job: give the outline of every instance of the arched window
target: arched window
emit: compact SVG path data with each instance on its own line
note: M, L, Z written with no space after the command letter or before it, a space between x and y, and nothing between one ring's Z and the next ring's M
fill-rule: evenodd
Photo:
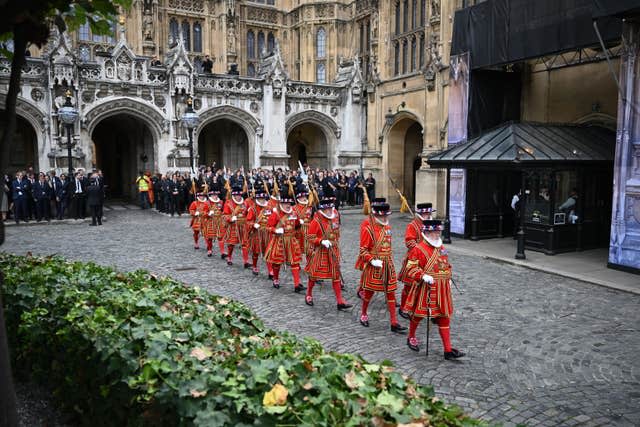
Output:
M394 75L398 75L400 71L399 67L400 61L400 50L399 43L397 42L395 43L394 52Z
M424 60L425 40L424 35L423 33L420 37L419 52L419 65L421 69L424 65Z
M177 42L179 35L179 26L178 22L175 18L171 18L170 20L169 27L169 44L173 44Z
M268 0L265 2L269 5L275 5L275 0Z
M321 62L317 64L316 73L316 82L319 83L325 83L326 81L326 71L325 64Z
M365 52L365 44L364 25L362 24L360 24L360 52L363 53Z
M250 63L247 68L247 73L249 77L255 77L255 67L253 63Z
M183 42L186 50L189 51L191 50L191 46L190 39L191 41L190 32L190 26L189 22L183 20L182 25L182 32Z
M406 39L404 39L402 43L402 74L403 74L407 73L408 57L408 44Z
M426 6L426 0L421 0L420 13L420 25L421 27L425 26Z
M400 2L398 1L395 6L395 34L400 34L401 30L400 20L401 20L400 6Z
M261 57L262 57L264 48L265 46L265 37L263 32L261 30L258 34L258 56Z
M202 52L202 28L200 23L197 22L193 24L193 48L194 52Z
M416 39L417 38L413 37L411 43L411 71L415 71L417 66L417 62Z
M412 0L412 10L411 17L412 25L412 29L416 28L416 22L417 18L418 6L417 0Z
M249 30L247 34L247 52L248 58L255 58L255 36L253 31Z
M409 28L408 29L409 17L408 19L409 13L408 15L409 9L409 2L408 0L404 0L403 3L403 32L407 32Z
M267 37L267 48L269 53L275 51L275 38L273 34L270 31Z
M88 22L81 25L78 30L79 38L79 40L84 41L89 41L90 39L89 24Z
M316 46L316 57L319 58L325 58L326 56L326 33L324 29L325 28L321 28L317 31Z

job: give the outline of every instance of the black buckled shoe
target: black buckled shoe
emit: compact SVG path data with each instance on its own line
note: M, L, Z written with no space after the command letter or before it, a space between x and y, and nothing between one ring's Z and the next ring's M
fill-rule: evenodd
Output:
M313 298L309 296L306 296L305 299L305 304L309 306L314 306Z
M447 360L454 360L465 356L465 353L456 349L452 348L450 352L445 352L444 355L444 359Z
M354 306L353 305L346 303L338 303L337 305L337 309L340 310L345 310L350 308Z
M232 266L233 264L234 263L230 260L227 260L227 264L228 266Z
M360 324L365 327L369 327L369 325L368 316L365 315L360 317Z
M294 292L296 293L300 293L304 290L307 289L301 285L297 286L294 287Z
M273 280L274 277L273 274L268 274L268 280Z
M277 289L281 288L280 287L280 285L279 280L275 280L274 278L273 283L273 287Z
M417 352L419 351L418 340L414 337L410 338L407 338L407 344L410 349Z
M410 319L410 314L404 311L400 308L398 308L398 315L403 318L406 319Z
M407 329L407 328L399 324L392 324L390 328L392 332L402 334L406 333Z
M221 254L221 259L223 259L223 260L227 258L227 254Z
M251 267L251 264L249 263L244 263L244 269L247 269Z

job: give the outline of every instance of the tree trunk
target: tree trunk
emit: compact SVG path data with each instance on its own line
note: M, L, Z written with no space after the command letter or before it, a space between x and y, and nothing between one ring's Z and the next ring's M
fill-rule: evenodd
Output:
M16 398L13 383L8 347L8 342L5 329L4 312L1 293L0 294L0 425L10 427L18 427L18 417L16 407ZM2 289L4 282L4 274L0 271L0 289Z
M25 51L27 47L27 30L24 24L18 25L14 28L14 52L12 62L10 80L2 120L2 127L4 131L1 142L0 159L0 168L7 173L7 168L10 163L10 153L16 126L16 109L17 97L20 90L21 72L26 60Z

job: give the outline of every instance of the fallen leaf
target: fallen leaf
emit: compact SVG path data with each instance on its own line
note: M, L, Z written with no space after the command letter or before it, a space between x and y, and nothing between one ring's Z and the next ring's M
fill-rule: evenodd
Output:
M221 298L218 300L218 304L223 305L223 306L228 304L229 302L230 301L225 298Z
M345 382L348 387L353 390L358 388L358 384L356 381L356 376L355 372L351 371L349 371L349 372L345 374Z
M308 390L312 389L313 387L313 385L309 382L308 382L302 386L303 389Z
M263 398L263 406L281 406L285 404L288 396L288 391L283 385L278 383L274 385L270 391L266 392Z
M190 392L191 396L195 398L206 396L207 392L206 390L204 391L198 391L194 389L193 388Z
M190 354L190 355L195 358L201 361L212 356L212 352L211 348L207 347L197 347L193 349L192 350Z

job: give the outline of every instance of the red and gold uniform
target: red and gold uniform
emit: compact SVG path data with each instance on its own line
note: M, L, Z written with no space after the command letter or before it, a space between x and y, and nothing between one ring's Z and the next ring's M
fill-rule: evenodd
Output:
M257 265L258 259L260 255L264 256L271 236L268 227L268 221L272 211L265 203L264 206L256 202L248 209L247 220L247 245L248 249L252 254L252 261L253 273L257 275L259 272ZM266 196L260 193L259 196ZM263 197L259 200L265 200Z
M279 288L279 275L281 264L289 264L291 267L295 290L298 291L303 288L300 284L300 271L301 251L298 239L296 235L296 231L300 226L298 217L292 207L288 213L282 210L282 201L291 200L282 198L279 208L274 210L269 217L268 224L268 229L272 234L265 255L265 261L271 264L273 269L273 281L274 287Z
M422 240L421 227L422 229L422 219L417 217L406 226L404 242L408 252L403 261L401 270L397 278L404 283L404 284L401 296L401 310L406 300L411 282L406 276L408 256L409 252Z
M242 256L245 265L248 265L248 250L243 245L246 240L246 227L247 207L242 196L242 189L233 189L231 199L227 200L224 207L223 216L226 226L226 233L224 239L227 245L227 264L232 265L232 260L233 250L236 245L242 246ZM239 201L235 200L238 197Z
M424 236L419 243L408 252L405 277L410 286L405 303L401 308L408 313L411 319L407 344L412 350L419 351L416 330L421 320L425 317L435 318L443 344L445 359L453 359L464 356L464 353L452 348L450 340L450 318L453 313L451 286L452 268L449 262L448 253L439 236L441 225L440 220L424 220L421 232L433 232Z
M209 211L208 206L208 201L202 193L198 193L197 198L191 203L189 207L189 211L191 218L190 226L193 232L194 246L195 249L199 249L199 237L200 231L202 227L202 221Z
M297 203L293 208L301 221L301 226L298 231L297 234L301 250L308 260L313 248L307 241L307 236L309 232L309 225L313 218L313 208L307 204L301 203ZM299 193L296 197L307 197L307 193Z
M332 200L322 200L319 206L320 210L315 214L313 219L310 223L306 240L311 249L305 269L309 279L305 301L307 305L313 305L313 299L312 290L317 280L331 280L339 310L352 307L342 298L342 278L340 270L340 262L341 256L339 247L340 231L340 219L338 211L334 208Z
M356 264L356 268L362 271L360 283L361 293L363 302L360 321L363 326L369 326L367 308L375 292L384 292L390 315L392 332L401 332L405 330L397 321L395 305L395 292L397 285L397 279L393 259L391 241L392 234L390 225L384 224L386 215L390 214L389 206L386 202L372 206L373 216L363 221L360 231L360 251Z
M221 254L225 254L224 243L224 239L223 241L225 231L223 215L224 203L218 196L218 192L209 192L209 211L206 217L207 221L204 222L202 231L207 244L208 255L211 256L212 252L213 241L214 239L218 240L219 247Z

